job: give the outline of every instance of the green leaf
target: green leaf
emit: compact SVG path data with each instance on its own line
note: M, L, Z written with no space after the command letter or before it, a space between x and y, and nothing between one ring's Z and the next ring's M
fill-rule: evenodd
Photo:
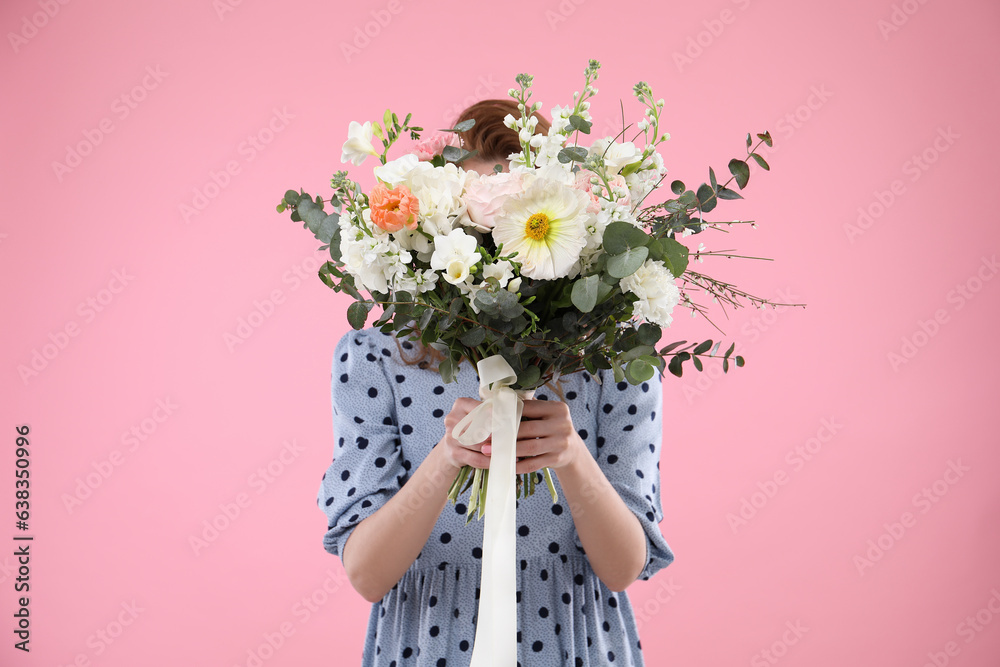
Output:
M604 232L602 243L605 252L611 255L617 255L638 247L647 246L651 237L642 230L628 222L622 221L614 221L607 225Z
M669 353L673 350L680 346L685 344L687 341L678 341L670 344L664 347L660 351L660 355L665 355Z
M612 358L612 368L615 382L621 382L624 378L624 371L621 367L619 360L616 358Z
M730 172L735 176L738 185L740 189L744 188L748 182L750 176L749 167L745 161L733 158L728 164Z
M748 150L752 145L752 138L750 133L747 133L746 138L746 143Z
M294 190L288 190L284 195L284 202L290 206L294 206L298 203L299 199L299 193Z
M341 239L341 230L338 224L329 242L329 252L331 259L337 262L340 262L342 258L340 245Z
M633 274L642 266L648 255L648 248L641 246L637 248L629 249L622 253L610 256L607 262L607 270L608 274L615 278L621 279Z
M737 367L742 367L745 365L745 361L743 357L741 356L736 356L735 361Z
M658 325L648 322L644 322L637 328L637 338L642 345L652 346L659 342L662 335L662 330Z
M540 378L541 372L538 366L530 365L525 367L521 374L518 375L517 380L520 387L525 388L533 386L538 380Z
M729 368L729 362L727 358L723 358L723 363L722 365L724 373L727 373Z
M336 213L331 213L324 218L320 223L319 227L315 232L315 237L323 243L330 244L335 237L339 238L340 229L339 222L340 215Z
M673 193L679 195L683 193L686 189L685 185L681 180L675 180L671 182L670 187Z
M421 316L419 323L419 328L422 332L426 333L428 330L428 325L430 321L435 314L436 311L433 308L427 307Z
M703 366L701 361L699 357L693 357L692 362L695 367L699 372L703 371Z
M698 188L697 195L700 205L702 211L707 213L714 209L718 201L713 188L707 184L703 184Z
M772 139L768 131L763 132L765 133L757 133L757 137L764 141L764 142L768 147L772 147Z
M473 127L475 123L475 119L470 118L462 121L458 123L452 128L440 131L447 132L463 132L467 131Z
M682 377L682 358L678 355L672 358L668 365L668 371L677 377Z
M596 305L598 294L598 287L601 281L599 275L595 274L574 281L571 294L571 299L574 306L579 310L583 312L591 312Z
M580 115L572 114L568 120L571 127L585 134L589 134L592 126L592 122L585 120Z
M744 197L734 190L724 187L720 187L717 192L718 199L729 200L741 199Z
M568 163L572 161L582 162L587 158L588 152L586 148L578 147L566 147L559 152L557 157L561 163Z
M472 152L466 150L455 146L445 146L441 155L446 161L455 162L461 161L472 155Z
M695 355L703 354L708 351L711 347L713 342L712 340L707 340L695 347L695 348L691 353Z
M755 152L749 154L757 163L760 166L765 170L769 170L770 168L768 164L764 159L764 158Z
M627 364L626 369L626 374L636 381L631 384L638 384L650 379L653 375L655 371L652 365L642 359L634 359Z
M675 239L665 237L661 239L661 244L664 250L664 255L663 262L668 269L675 278L679 278L686 271L689 260L687 247Z
M438 368L441 376L444 383L450 383L455 381L456 377L456 365L450 357L440 361Z
M286 205L283 203L277 205L276 210L278 213L282 213L286 208Z
M728 359L734 350L735 348L735 342L731 344L724 356L724 358Z
M347 314L348 320L352 327L356 330L362 330L365 326L369 310L365 303L361 301L354 301L348 308Z
M714 170L710 166L709 170L711 187L712 187L713 191L718 189L718 185L715 174Z

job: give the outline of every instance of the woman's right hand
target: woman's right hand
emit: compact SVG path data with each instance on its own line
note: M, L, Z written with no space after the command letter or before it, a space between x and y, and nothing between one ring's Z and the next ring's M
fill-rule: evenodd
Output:
M483 446L491 444L491 435L481 442L470 446L466 446L453 436L453 430L460 420L479 405L481 401L467 397L459 397L455 402L451 410L444 418L446 429L445 435L437 445L443 449L443 456L446 462L458 469L468 465L477 468L489 468L490 457L482 453Z

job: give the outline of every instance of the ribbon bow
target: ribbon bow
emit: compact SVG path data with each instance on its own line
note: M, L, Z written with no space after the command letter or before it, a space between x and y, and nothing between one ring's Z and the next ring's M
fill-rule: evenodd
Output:
M523 408L523 399L532 397L534 390L515 390L510 387L516 380L516 373L500 354L481 359L478 363L481 403L458 422L453 429L453 436L464 445L479 444L492 433L492 439L487 492L479 608L473 652L470 667L515 667L517 663L517 641L515 504L516 437Z

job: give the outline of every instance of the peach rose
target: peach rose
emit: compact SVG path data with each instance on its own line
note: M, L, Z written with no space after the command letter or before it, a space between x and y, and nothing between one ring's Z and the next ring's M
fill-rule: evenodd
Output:
M369 195L372 222L379 227L389 232L395 232L405 228L409 230L415 230L418 225L419 200L405 185L401 184L390 190L382 182L374 186Z

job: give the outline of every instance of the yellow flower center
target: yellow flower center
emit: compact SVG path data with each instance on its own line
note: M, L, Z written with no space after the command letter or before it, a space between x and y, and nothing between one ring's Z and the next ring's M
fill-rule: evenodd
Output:
M547 232L549 225L549 217L544 213L535 213L527 221L525 228L525 235L535 240L540 240L544 238Z

